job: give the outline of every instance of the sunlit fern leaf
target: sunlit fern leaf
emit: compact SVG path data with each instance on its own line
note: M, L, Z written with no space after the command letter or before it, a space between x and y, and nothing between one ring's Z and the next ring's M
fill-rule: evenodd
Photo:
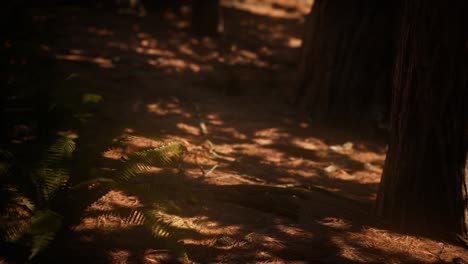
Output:
M120 215L121 218L123 218L123 222L128 225L134 225L143 226L150 231L153 237L157 238L160 237L168 237L170 233L171 224L163 219L157 210L151 209L147 209L141 208L143 209L132 210L126 217L122 217L122 215L114 211L108 212L104 215L116 216Z
M154 238L155 237L168 237L170 234L171 224L166 221L162 218L158 210L142 210L142 212L145 217L145 222L144 224L146 228L150 231Z
M59 214L53 211L49 210L42 210L36 212L31 219L31 223L28 229L28 233L32 235L32 242L31 253L29 257L30 260L47 247L54 239L56 234L62 226L63 217Z
M7 200L2 201L2 205L0 219L0 237L2 241L9 242L16 242L24 235L27 230L28 225L32 210L34 210L34 206L31 201L20 195L14 187L3 186L2 192L7 195L4 195L1 197Z
M28 258L28 260L32 260L36 255L42 251L54 240L56 233L54 232L49 232L40 234L34 236L32 240L31 252Z
M64 162L72 156L76 146L73 139L63 136L56 140L47 150L45 156L31 176L31 180L36 188L38 199L43 202L46 202L52 199L58 190L68 183L69 177L69 173L68 169L64 168L65 166Z
M0 197L1 201L0 214L3 220L14 219L18 219L30 216L34 210L35 206L33 201L22 195L15 187L8 185L4 185L0 190L1 195Z
M147 170L151 167L156 166L164 166L169 164L184 153L185 147L177 142L171 142L162 145L156 148L153 148L133 153L126 159L123 167L121 171L119 176L121 180L126 181L136 176L137 174Z
M131 212L129 216L124 219L124 222L129 225L142 225L144 224L146 220L144 215L141 211L137 210L135 210Z
M56 165L58 163L63 161L68 158L70 158L75 150L76 146L75 142L71 138L63 136L56 140L48 149L44 158L43 163L46 167L48 167L52 165Z
M29 199L27 197L21 196L17 196L10 202L15 206L17 206L29 212L33 212L35 207L34 203Z
M1 229L3 232L2 236L2 240L6 242L15 242L19 240L27 231L28 224L21 222L17 222L17 223L9 225L2 225Z

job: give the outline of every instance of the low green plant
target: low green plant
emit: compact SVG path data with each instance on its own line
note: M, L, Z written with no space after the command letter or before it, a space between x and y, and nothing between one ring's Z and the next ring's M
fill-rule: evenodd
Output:
M111 189L118 189L125 186L135 176L153 166L165 166L177 160L185 151L185 147L176 142L164 143L157 147L136 152L122 160L120 168L114 171L111 176L103 177L98 172L95 177L76 183L71 176L70 166L76 147L75 141L68 137L62 136L49 146L40 160L33 164L24 163L18 157L7 151L0 151L0 170L1 188L0 193L2 200L1 208L3 212L0 228L2 239L6 242L26 245L30 248L29 261L34 258L45 249L55 238L57 234L71 223L76 221L82 214L84 209ZM122 216L128 224L143 225L155 236L167 236L169 225L160 218L154 209L145 209L135 210L126 216Z

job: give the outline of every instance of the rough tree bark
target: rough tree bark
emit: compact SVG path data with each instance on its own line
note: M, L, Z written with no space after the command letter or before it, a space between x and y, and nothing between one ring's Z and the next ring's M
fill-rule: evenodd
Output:
M316 119L354 122L365 117L376 119L375 113L388 114L391 89L392 68L394 63L395 35L396 5L391 1L353 0L342 1L334 0L316 0L311 11L306 19L305 32L303 42L302 54L299 68L298 85L295 91L295 103L301 106Z
M197 34L204 36L213 36L217 35L218 31L218 26L220 18L220 13L219 0L192 0L192 19L191 21L192 31Z
M446 236L450 233L466 235L464 195L466 195L465 178L466 140L464 136L466 108L468 103L466 76L466 34L463 17L468 12L465 0L446 1L432 0L413 0L405 1L402 13L398 56L395 69L389 146L377 200L377 210L379 215L390 221L397 229L434 236Z

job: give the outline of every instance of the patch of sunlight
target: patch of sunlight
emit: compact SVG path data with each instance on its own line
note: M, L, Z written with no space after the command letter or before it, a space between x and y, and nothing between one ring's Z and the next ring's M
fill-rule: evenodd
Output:
M246 134L240 132L236 129L231 127L226 127L228 128L220 128L219 130L225 133L229 133L230 135L236 139L244 140L248 138Z
M256 144L263 145L269 145L274 144L274 141L272 139L264 138L254 138L253 140Z
M291 141L292 144L303 149L310 150L316 150L322 145L321 142L316 142L316 140L310 140L297 138L293 138Z
M60 131L56 133L58 134L56 135L58 135L72 139L77 139L79 136L76 132L72 131Z
M287 44L288 47L295 48L300 48L302 45L302 40L298 38L294 37L289 37Z
M101 29L93 27L89 27L87 31L90 33L93 33L100 36L113 36L114 34L114 32L106 29Z
M359 182L354 174L351 174L342 169L341 169L337 171L338 172L334 174L334 178L344 180L355 180Z
M72 54L58 54L54 56L56 57L54 58L61 60L73 61L82 62L87 62L95 64L102 68L114 68L115 66L112 62L112 60L101 57L89 57L80 55Z
M254 136L259 137L263 137L273 139L279 139L283 137L289 137L289 135L288 133L280 132L278 128L266 128L268 129L259 130L254 133Z
M258 55L256 53L246 50L242 49L244 50L239 50L239 54L248 59L254 60L258 59Z
M233 54L228 60L229 63L233 65L240 64L240 65L251 64L261 68L266 68L272 66L266 61L264 61L259 59L257 54L253 52L245 50L235 50Z
M162 143L156 139L138 136L128 136L125 138L125 142L127 146L127 147L132 148L132 146L136 150L142 148L152 148L159 147Z
M424 238L399 234L388 231L375 228L365 227L356 232L349 232L345 234L345 238L340 240L343 247L357 247L370 249L375 252L381 252L379 256L399 256L403 261L408 261L408 257L414 263L452 262L452 259L456 256L466 256L466 250L460 247L455 247L445 243ZM349 242L355 245L347 245L343 240L345 239Z
M134 133L135 133L135 130L132 128L125 128L124 131L126 133L131 133L129 134Z
M147 48L137 47L136 49L135 47L135 52L141 54L157 56L173 57L175 56L173 52L170 51L153 48Z
M224 122L220 119L219 115L215 114L208 114L206 117L206 118L211 125L215 125L220 126L224 124Z
M371 260L367 259L364 255L360 253L358 249L352 245L351 245L341 236L332 236L330 240L339 249L339 256L354 262L367 263Z
M164 250L147 249L144 253L143 259L143 263L170 263L171 261L171 257L172 257L169 251L168 250ZM127 262L118 262L119 263L129 263ZM116 262L114 262L114 263L118 263Z
M346 220L340 218L332 217L326 217L316 222L324 226L343 231L346 230L350 229L352 226L350 222Z
M151 36L151 34L144 32L139 32L136 34L137 38L144 39L149 39ZM137 30L136 28L135 30Z
M111 260L111 263L128 263L130 255L131 255L129 251L127 250L113 250L108 252L108 255Z
M178 114L183 114L184 112L180 109L178 105L170 103L169 104L159 103L152 103L146 105L146 111L149 113L153 113L159 115Z
M181 54L190 55L188 56L193 56L195 54L193 50L188 46L190 45L185 44L181 44L183 45L180 45L178 49Z
M194 126L189 125L184 123L179 123L175 126L181 130L187 133L192 135L199 136L201 132L199 128Z
M155 60L147 60L148 64L154 66L171 70L176 70L174 71L179 72L185 70L189 70L193 72L198 73L201 69L200 65L194 63L183 61L185 60L174 58L159 58Z
M123 149L121 148L112 148L108 150L103 152L102 155L105 158L115 160L119 160L125 156L125 153Z
M296 169L290 168L292 169L287 169L286 172L291 175L302 176L300 177L308 178L317 177L318 175L319 174L315 173L312 171L307 167L303 169ZM313 168L315 166L309 166ZM297 164L300 165L302 164Z
M310 234L307 234L303 229L297 228L293 226L281 224L278 224L274 226L274 228L283 233L292 236L301 236L310 237Z
M71 54L79 55L84 53L84 51L80 49L70 49L69 52Z
M120 228L128 226L124 218L116 213L115 210L121 208L135 208L142 207L142 204L139 199L135 196L129 196L120 191L111 191L92 204L87 209L87 211L96 212L97 216L84 217L79 225L74 228L77 231L93 229L99 228L106 229L111 229Z
M175 24L175 26L179 29L185 29L189 28L190 25L188 21L182 20L178 21Z
M219 224L221 223L216 221L210 220L204 216L200 216L196 217L185 218L188 225L193 229L197 231L201 234L208 235L219 235L228 233L232 234L234 233L238 233L244 228L240 225L229 225Z
M292 19L297 19L304 14L297 12L289 12L285 9L277 8L267 3L248 3L252 1L234 1L222 1L222 4L224 7L237 9L257 15L267 16L275 18Z

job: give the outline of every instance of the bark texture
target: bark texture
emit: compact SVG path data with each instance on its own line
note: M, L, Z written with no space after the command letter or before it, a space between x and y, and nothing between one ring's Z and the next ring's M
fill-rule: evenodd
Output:
M298 79L298 86L295 92L295 103L301 106L315 118L319 119L356 122L364 117L375 118L375 113L388 114L389 102L391 95L391 83L394 60L394 52L396 44L395 37L396 5L390 1L354 0L343 1L335 0L316 0L311 11L307 17Z
M403 3L399 48L395 70L389 147L385 163L377 201L378 214L388 220L400 230L438 236L456 233L466 236L464 195L466 195L465 178L466 140L465 136L467 95L466 70L466 22L462 16L467 15L466 1L413 0Z

